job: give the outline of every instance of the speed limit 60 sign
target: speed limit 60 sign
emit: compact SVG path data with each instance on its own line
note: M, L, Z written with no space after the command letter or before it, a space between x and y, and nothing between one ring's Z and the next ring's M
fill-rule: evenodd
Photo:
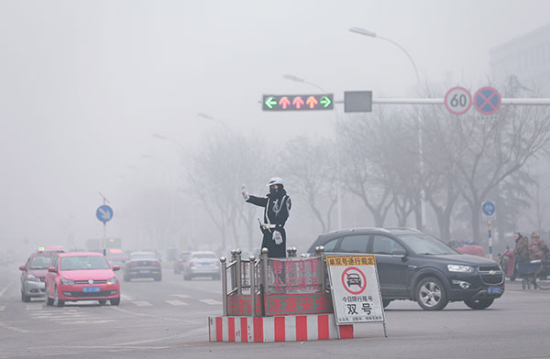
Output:
M447 92L445 96L445 105L450 112L454 114L459 115L466 113L470 109L472 105L472 98L470 93L467 89L460 87L454 87Z

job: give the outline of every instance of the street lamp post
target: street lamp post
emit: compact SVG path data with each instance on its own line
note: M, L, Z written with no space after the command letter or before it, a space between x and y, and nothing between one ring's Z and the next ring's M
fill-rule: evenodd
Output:
M160 164L168 179L168 185L173 193L170 197L170 227L174 226L176 222L176 212L175 195L177 190L177 186L175 178L171 173L169 166L165 164L162 160L158 159L157 158L147 154L142 154L141 158ZM166 246L167 242L165 237L163 233L162 244L163 250L167 249Z
M386 41L392 44L400 49L406 55L413 67L415 72L417 85L417 89L420 93L421 85L420 78L417 67L412 57L406 50L406 49L396 42L392 40L378 35L374 32L361 28L353 27L349 29L350 32L365 36L376 38ZM420 168L421 180L424 174L424 157L423 152L422 129L422 119L419 111L417 113L418 136L419 152L420 164ZM421 205L420 231L424 225L424 221L426 217L425 211L424 196L424 190L422 187L421 192L420 207Z
M337 221L338 229L342 229L342 216L341 183L341 175L340 146L337 138L336 140L337 152L337 174L338 178L337 180L338 184L337 189ZM293 81L307 84L316 88L325 93L328 91L319 86L315 84L293 75L285 74L283 78Z

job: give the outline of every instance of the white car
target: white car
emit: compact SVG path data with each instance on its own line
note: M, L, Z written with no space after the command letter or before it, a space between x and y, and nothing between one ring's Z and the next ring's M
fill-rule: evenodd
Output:
M220 263L219 259L214 252L206 251L196 251L191 253L189 260L184 268L183 275L184 280L191 280L195 277L202 276L208 276L215 280L219 280L221 278L221 274Z

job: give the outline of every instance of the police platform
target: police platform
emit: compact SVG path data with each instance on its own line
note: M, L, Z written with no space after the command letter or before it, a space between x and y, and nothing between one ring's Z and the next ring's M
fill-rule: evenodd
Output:
M287 248L288 258L269 258L267 249L263 248L260 257L241 258L241 250L232 250L229 263L225 257L221 257L223 316L209 317L209 342L274 342L343 339L354 338L354 324L379 322L383 324L384 336L386 336L385 319L379 286L375 257L371 255L326 255L322 246L317 248L314 255L309 257L298 257L296 248Z

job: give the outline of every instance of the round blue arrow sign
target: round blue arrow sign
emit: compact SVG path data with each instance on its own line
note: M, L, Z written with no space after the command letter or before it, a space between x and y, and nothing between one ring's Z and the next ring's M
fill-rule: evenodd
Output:
M106 205L103 205L98 208L96 212L96 216L98 220L105 223L111 220L113 216L113 210L110 206Z
M496 206L495 206L494 202L488 201L486 202L484 202L482 206L482 211L485 216L490 217L494 215L496 210Z

